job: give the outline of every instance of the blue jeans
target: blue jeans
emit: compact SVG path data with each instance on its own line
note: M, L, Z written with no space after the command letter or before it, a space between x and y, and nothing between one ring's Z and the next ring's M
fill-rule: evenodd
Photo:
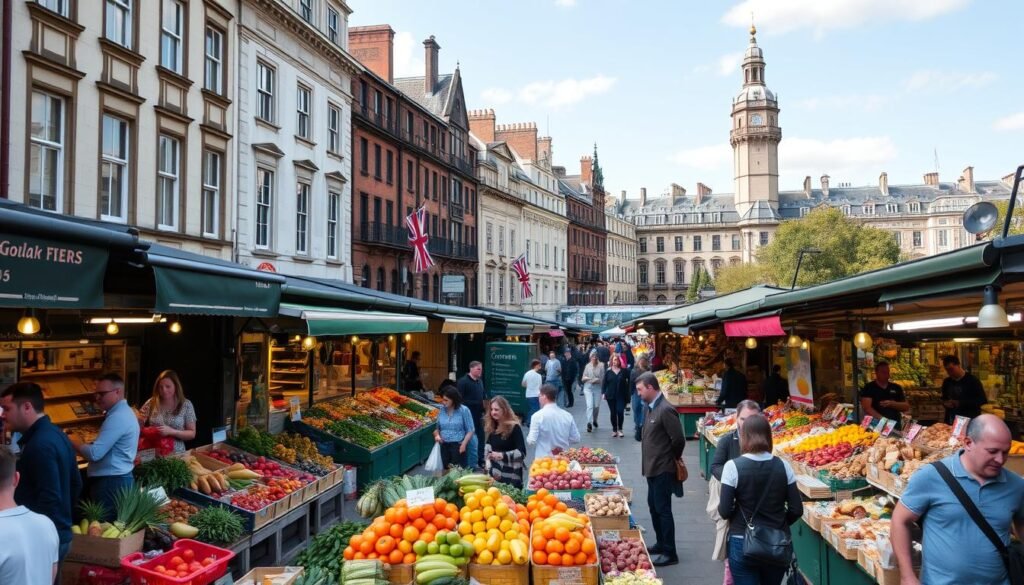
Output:
M787 571L787 567L778 567L762 563L748 561L744 558L743 551L744 539L742 535L730 535L728 542L728 556L729 568L735 585L778 585Z
M530 425L533 415L540 410L539 398L535 397L531 398L526 398L527 404L527 416L525 424L528 426Z
M634 392L631 398L631 411L635 429L636 432L640 432L642 428L646 408L638 394Z
M566 404L566 399L563 385L560 378L556 380L547 380L545 384L551 384L557 389L556 400L557 405L564 408Z
M111 476L89 477L89 498L93 501L101 504L106 508L106 513L101 521L113 521L116 517L116 511L114 499L116 495L122 488L133 486L134 480L131 474L120 476Z

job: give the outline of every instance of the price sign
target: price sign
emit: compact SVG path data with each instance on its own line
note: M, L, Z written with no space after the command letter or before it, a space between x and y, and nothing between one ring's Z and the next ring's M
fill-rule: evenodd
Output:
M914 423L909 428L906 433L905 438L908 443L913 442L923 428L920 424Z
M955 417L954 428L952 433L952 437L957 438L962 438L966 435L966 431L970 418L959 415Z
M896 424L896 420L887 420L887 421L881 433L882 437L888 437L892 433L895 428Z
M138 457L141 463L145 463L154 460L156 457L156 449L151 448L149 449L138 450Z
M569 568L560 568L558 571L558 578L556 582L560 585L581 584L583 581L581 568L577 567L573 567Z
M901 493L904 488L904 483L902 479L898 478L893 478L893 486L894 490Z
M553 493L557 499L558 498L561 501L568 501L572 499L572 493L568 491L558 491Z
M872 430L877 433L881 433L882 430L888 421L888 418L882 417L875 425Z
M163 503L169 501L165 489L162 487L156 487L147 491L152 496L155 501Z
M620 541L620 531L604 531L599 534L598 539L610 542L616 542Z
M870 415L865 415L860 424L860 426L862 430L866 430L871 423L873 419Z
M227 440L228 426L224 426L222 427L217 427L212 430L212 444L222 443Z
M291 397L289 403L290 421L297 422L302 420L302 417L300 405L300 399L297 397Z
M432 505L435 501L435 495L433 487L420 488L422 489L408 490L406 493L407 507L410 508L430 504Z

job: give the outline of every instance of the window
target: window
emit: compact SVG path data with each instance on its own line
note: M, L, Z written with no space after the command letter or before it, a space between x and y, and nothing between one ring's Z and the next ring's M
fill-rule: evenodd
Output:
M487 273L486 276L485 286L486 288L486 302L489 304L493 303L493 273Z
M328 108L328 152L340 153L341 147L340 137L341 115L341 111L337 106L329 105Z
M902 233L897 231L893 233L894 242L895 242L897 246L902 246Z
M639 237L639 252L642 253L646 253L647 251L647 241L645 237L641 237L640 239Z
M64 155L64 102L61 98L40 92L33 92L31 108L30 182L29 187L29 206L49 211L60 211L63 194L62 192Z
M426 301L430 299L430 276L424 273L422 277L422 299Z
M327 15L327 20L328 36L331 41L338 44L339 38L339 13L333 8L328 8Z
M674 261L674 283L679 284L683 284L685 281L685 262L678 259Z
M393 178L394 154L391 150L386 150L386 157L385 178L386 184L393 184Z
M851 215L851 208L849 205L845 205L841 208L843 214L848 216Z
M381 180L381 146L378 144L374 144L374 176L377 180Z
M296 194L296 244L295 249L297 254L308 254L309 250L309 202L310 186L305 183L298 183Z
M299 8L300 16L306 21L312 24L313 20L313 0L299 0Z
M731 240L732 250L739 250L741 246L741 240L739 235L733 234Z
M269 249L271 245L273 214L274 182L274 172L260 167L257 171L257 186L255 244L256 248Z
M376 289L382 292L386 291L386 275L385 270L382 266L377 269L377 285Z
M811 208L805 207L800 207L799 212L800 217L804 217L809 213L810 209Z
M180 156L180 144L177 139L161 134L158 141L158 179L157 224L160 229L176 229L179 196Z
M525 244L526 244L525 253L527 261L528 262L530 258L531 241L528 239L526 239Z
M269 66L262 62L257 62L257 109L256 116L259 118L272 123L274 119L274 108L275 70Z
M132 48L132 20L133 0L106 0L105 17L105 36L108 40L127 48Z
M676 252L683 252L683 236L675 236L674 241L674 248Z
M693 238L693 251L698 251L696 252L702 251L702 236L696 235Z
M407 163L407 184L406 186L408 190L413 191L415 182L414 177L414 173L413 164L410 159Z
M128 122L109 115L103 115L102 134L100 211L101 219L120 221L127 221L128 156Z
M218 29L207 26L205 40L204 83L204 88L217 94L223 94L223 33Z
M721 251L721 239L720 235L712 235L712 251Z
M408 111L406 114L406 130L407 136L405 136L406 140L412 141L414 137L414 117L412 112Z
M662 237L657 237L656 240L656 250L659 254L660 253L664 252L664 238Z
M875 209L874 205L872 204L867 204L862 207L863 214L868 215L874 215Z
M311 97L311 90L300 84L297 88L296 108L297 112L297 119L296 134L300 137L306 139L310 139L311 131L310 119Z
M516 253L515 251L516 249L516 229L510 229L509 246L509 255L513 257Z
M177 0L163 0L162 9L160 66L183 75L182 49L183 23L184 6Z
M486 245L485 243L487 253L493 253L493 225L489 222L486 224L485 231Z
M369 155L368 151L369 147L368 142L366 138L360 138L360 169L363 174L368 174L369 166Z
M509 303L516 303L515 298L517 283L516 277L514 272L509 275Z
M923 245L922 236L922 231L913 231L912 236L913 247L920 247Z
M503 275L499 273L497 278L498 284L498 304L504 304L505 282Z
M505 226L498 226L498 255L504 255L505 251Z
M937 245L940 247L946 247L949 245L948 238L949 234L949 230L942 229L937 231Z
M768 245L769 241L769 233L766 231L761 231L759 234L759 242L760 246L764 246Z
M648 282L648 266L646 262L642 262L638 264L638 280L641 285L646 285Z
M886 205L887 211L889 213L890 213L894 214L899 212L899 205L896 203L890 203Z
M666 266L664 261L656 261L655 264L656 273L656 277L655 284L662 285L666 283L666 277L665 270Z
M68 17L69 7L68 0L36 0L39 5L63 16Z
M221 182L221 154L207 150L203 153L202 230L204 236L219 237L219 218Z
M921 209L921 206L919 202L913 202L909 204L909 211L912 213L920 213Z

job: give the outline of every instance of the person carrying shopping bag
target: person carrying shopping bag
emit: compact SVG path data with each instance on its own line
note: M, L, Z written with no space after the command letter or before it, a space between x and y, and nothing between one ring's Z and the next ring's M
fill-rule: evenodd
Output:
M598 418L600 403L600 396L605 373L605 367L599 360L597 350L592 350L590 354L590 361L584 369L581 380L584 385L584 395L586 403L587 421L587 432L592 432L593 429L598 427Z

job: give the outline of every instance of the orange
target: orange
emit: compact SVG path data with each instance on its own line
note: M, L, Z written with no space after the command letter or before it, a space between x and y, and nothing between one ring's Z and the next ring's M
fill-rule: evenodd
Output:
M403 539L398 541L396 549L402 553L405 554L413 552L412 542Z
M366 559L366 555L360 551L358 551L354 554L353 558L356 560L361 560Z
M573 566L575 563L574 556L567 553L563 554L561 558L563 566Z
M567 542L570 538L571 534L569 530L563 527L560 527L556 529L554 536L557 540L563 543Z
M409 508L407 513L409 518L414 520L420 518L423 512L423 508L418 506L417 507Z
M435 538L435 532L422 531L419 537L419 541L420 540L427 543L433 542Z
M457 525L456 519L449 517L448 516L445 520L445 524L444 528L448 530L454 530Z
M427 522L423 530L423 533L435 533L437 532L437 528L434 524L428 523Z
M576 565L582 565L587 564L588 560L587 554L582 552L575 553L574 560Z
M531 512L537 509L538 505L538 502L532 499L530 499L527 504L526 507L527 511Z
M359 549L362 542L364 540L362 534L355 534L350 539L350 545L355 549Z
M566 542L564 544L564 548L566 553L574 555L581 551L581 544L576 540L571 538Z
M532 558L533 563L539 565L543 565L547 564L548 559L547 555L544 551L540 550L534 550Z
M547 558L547 564L554 565L561 565L561 554L556 552L552 553L548 553Z
M448 522L454 522L454 520L447 518L442 515L435 515L432 521L432 525L438 529L445 530L448 526Z
M545 550L550 554L555 553L561 553L565 551L563 543L557 540L549 540L546 544Z
M383 522L378 523L373 523L372 527L377 538L380 538L389 535L390 526Z
M391 537L398 539L402 538L403 530L403 526L398 524L391 524L389 529L389 533Z
M368 555L374 551L374 545L373 541L368 540L364 540L359 546L359 550L363 555Z
M394 514L394 522L400 524L406 524L409 519L408 513L406 508L402 507L400 508L396 508Z
M546 550L546 539L541 535L535 534L532 539L532 545L534 550Z
M396 512L394 508L388 508L385 512L384 517L385 521L386 521L390 524L395 522L395 512Z
M589 555L595 553L596 549L596 545L593 540L588 538L583 541L581 547L581 551Z
M559 499L554 494L549 494L543 498L544 503L552 507L556 506L559 502Z
M544 524L541 528L541 532L544 538L549 540L554 538L556 530L555 527L549 524Z
M564 502L558 501L554 506L554 507L556 511L565 512L568 510L568 506Z
M587 555L586 564L593 564L597 563L597 557L596 553L592 553Z
M458 517L459 509L455 504L451 503L446 504L445 511L445 515L449 517L456 518Z
M447 503L444 499L440 498L436 498L434 504L434 508L436 513L440 514L444 514L446 510Z
M429 522L433 520L437 513L433 506L423 506L421 512L421 517L425 520Z
M427 522L421 518L418 518L412 521L412 526L416 528L417 530L422 531L426 528Z
M375 551L382 556L390 553L395 550L396 542L394 538L389 535L384 535L375 543Z
M416 561L416 555L413 553L408 553L403 556L402 563L405 564L414 564Z
M344 551L343 556L345 560L354 560L355 551L352 546L347 546Z
M388 555L388 559L391 564L401 564L404 558L405 554L401 550L395 549Z
M538 499L542 499L546 497L549 493L549 492L546 488L542 488L537 491L535 495L536 495Z
M544 504L538 509L541 518L546 518L550 517L554 510L552 507L546 504Z
M420 533L419 529L414 526L406 526L403 531L402 538L406 541L410 543L415 542L418 538Z

